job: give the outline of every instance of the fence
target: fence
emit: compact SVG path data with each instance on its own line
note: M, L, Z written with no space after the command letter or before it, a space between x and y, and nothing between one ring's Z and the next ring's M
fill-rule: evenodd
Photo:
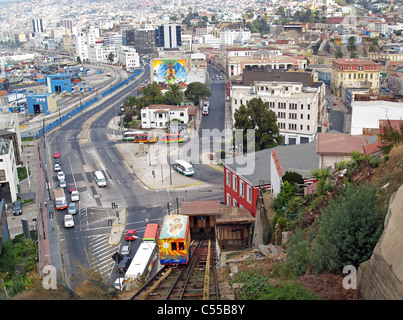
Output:
M43 128L39 129L35 136L37 138L48 132L58 126L62 123L88 107L99 100L98 96L94 98L64 114L64 115L56 119L52 122L48 124ZM125 85L135 77L140 74L142 70L141 69L136 71L133 75L111 88L101 93L101 97L103 98L118 89Z

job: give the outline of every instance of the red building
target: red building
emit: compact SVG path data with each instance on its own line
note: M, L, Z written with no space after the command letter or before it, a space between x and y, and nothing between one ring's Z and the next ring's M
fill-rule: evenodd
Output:
M280 146L273 148L262 150L254 153L254 163L245 164L243 161L237 161L241 156L226 160L224 164L224 200L226 205L248 209L255 218L256 212L256 206L259 195L259 188L266 190L272 189L272 185L280 185L281 181L277 180L272 182L273 177L271 165L272 150L274 150L277 158L278 168L272 168L283 175L288 171L300 173L304 179L304 183L308 184L314 182L314 180L311 174L311 170L319 168L319 156L316 152L316 141L304 144L294 145ZM245 170L246 166L253 166L253 170Z

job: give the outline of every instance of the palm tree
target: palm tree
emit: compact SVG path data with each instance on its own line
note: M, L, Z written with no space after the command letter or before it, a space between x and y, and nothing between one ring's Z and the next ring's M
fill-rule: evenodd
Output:
M181 89L179 85L175 83L168 85L168 90L165 95L165 97L166 103L176 105L180 105L183 101L184 97L184 93Z

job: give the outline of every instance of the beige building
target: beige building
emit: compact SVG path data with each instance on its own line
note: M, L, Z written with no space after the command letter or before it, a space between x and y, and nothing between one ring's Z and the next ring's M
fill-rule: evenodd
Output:
M370 93L379 91L380 73L378 64L370 60L357 58L340 58L342 59L337 59L332 62L331 85L332 93L339 97L342 97L343 88L352 87L358 88L356 87L369 88Z
M317 86L309 87L304 87L302 83L297 82L254 81L254 85L248 86L234 85L231 87L230 100L232 116L241 105L247 105L248 101L254 98L259 98L268 103L270 109L276 113L277 117L277 123L285 144L294 144L307 143L314 140L322 119L321 115L325 106L325 85L319 82Z

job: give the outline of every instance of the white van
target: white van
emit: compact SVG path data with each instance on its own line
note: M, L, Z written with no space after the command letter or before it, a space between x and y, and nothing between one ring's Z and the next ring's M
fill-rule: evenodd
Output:
M190 176L194 174L194 170L192 165L189 163L183 160L176 160L174 166L174 170L186 176Z
M106 180L102 172L100 171L96 171L95 174L95 180L98 186L101 187L106 187Z

